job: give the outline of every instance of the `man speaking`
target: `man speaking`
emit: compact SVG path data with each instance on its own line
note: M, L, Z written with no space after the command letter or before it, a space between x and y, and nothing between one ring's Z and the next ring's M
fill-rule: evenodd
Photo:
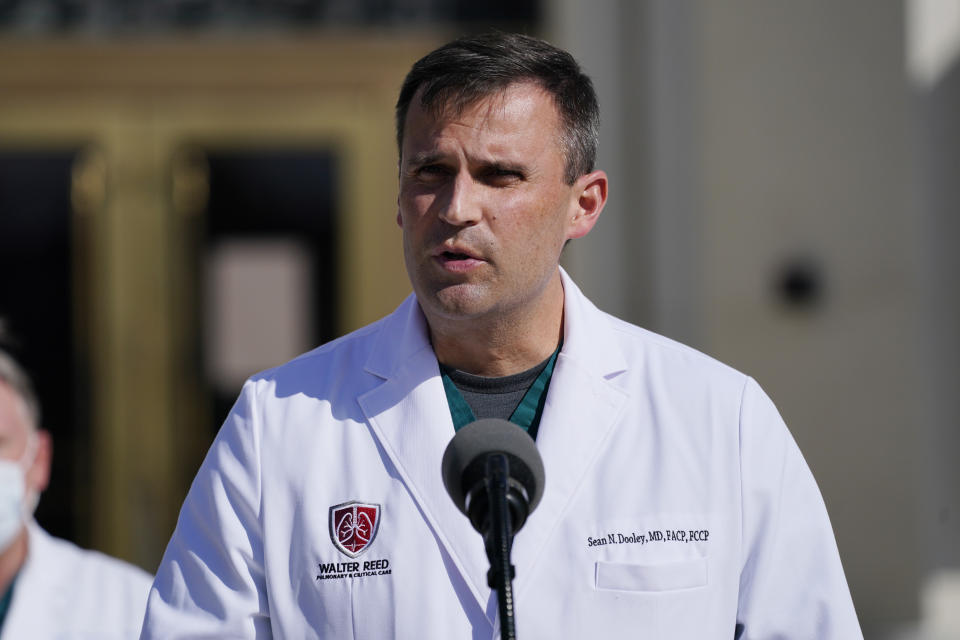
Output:
M482 540L445 492L440 473L442 453L457 429L478 418L506 418L534 437L547 474L543 498L513 542L517 635L524 638L849 639L861 637L823 501L805 462L773 405L753 380L691 349L607 315L594 307L558 265L564 243L589 233L606 204L608 177L594 168L599 110L591 83L570 55L530 36L494 34L452 41L415 63L398 99L399 189L397 223L402 227L405 262L414 292L392 315L248 381L192 485L150 595L143 637L492 638L498 633L497 601L486 581L488 564Z

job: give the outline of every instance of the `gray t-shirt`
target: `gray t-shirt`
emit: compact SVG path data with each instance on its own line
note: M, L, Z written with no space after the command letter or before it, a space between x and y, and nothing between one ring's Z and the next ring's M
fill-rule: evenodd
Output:
M487 377L475 375L440 364L441 373L447 375L457 388L473 412L476 419L492 418L509 419L531 386L550 361L550 357L532 368L516 374L500 377Z

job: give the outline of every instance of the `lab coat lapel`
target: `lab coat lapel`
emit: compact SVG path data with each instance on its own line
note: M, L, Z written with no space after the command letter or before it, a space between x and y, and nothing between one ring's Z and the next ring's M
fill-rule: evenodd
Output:
M481 537L457 509L446 492L441 477L442 454L455 433L434 353L430 345L425 321L414 297L410 296L396 312L387 318L365 368L369 372L385 379L382 384L359 397L358 401L376 436L438 539L475 597L480 611L485 611L490 592L485 580L488 565Z
M615 342L609 318L590 303L562 270L565 298L564 343L551 380L536 442L545 467L545 489L542 501L515 538L512 557L517 573L515 588L518 598L529 584L540 555L549 537L565 515L584 476L597 461L599 451L609 439L625 404L627 393L612 382L617 374L626 370L627 364Z

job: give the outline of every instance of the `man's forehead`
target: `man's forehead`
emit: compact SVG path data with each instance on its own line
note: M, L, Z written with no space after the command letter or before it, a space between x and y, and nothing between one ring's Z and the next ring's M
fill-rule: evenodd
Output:
M518 82L513 84L496 88L492 90L477 94L465 94L453 92L442 93L436 96L428 104L424 100L425 89L421 88L414 97L413 104L424 111L435 120L443 120L462 116L464 112L471 111L479 108L487 112L503 110L507 102L508 91L517 86Z
M404 126L406 128L411 116L416 112L417 117L424 117L436 123L441 123L457 119L468 113L473 113L487 119L504 114L511 106L520 101L527 102L532 99L550 105L555 115L557 112L553 96L538 83L532 80L521 80L483 92L460 92L453 90L439 93L425 103L424 99L427 89L421 86L414 95Z

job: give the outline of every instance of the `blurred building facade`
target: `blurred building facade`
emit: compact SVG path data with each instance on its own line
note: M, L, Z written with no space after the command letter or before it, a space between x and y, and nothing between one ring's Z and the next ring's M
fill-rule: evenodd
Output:
M867 637L882 637L921 616L921 584L940 567L960 567L960 329L960 260L952 247L959 234L960 195L954 175L960 148L960 65L954 57L920 81L906 60L916 45L914 3L805 2L801 3L605 0L478 3L437 0L235 2L229 1L2 1L0 9L0 161L0 218L0 262L21 284L0 286L0 315L21 319L12 332L49 334L41 347L29 347L39 370L61 372L40 386L46 404L61 403L49 418L65 421L60 475L75 488L46 498L39 517L63 521L59 532L153 568L172 529L181 498L243 377L387 313L408 291L394 217L396 154L391 107L410 62L453 34L495 26L533 31L574 52L597 84L603 110L600 163L611 175L611 201L594 233L570 246L564 263L600 307L711 354L756 377L776 401L821 485ZM39 264L52 272L41 286ZM24 350L40 338L24 335Z

